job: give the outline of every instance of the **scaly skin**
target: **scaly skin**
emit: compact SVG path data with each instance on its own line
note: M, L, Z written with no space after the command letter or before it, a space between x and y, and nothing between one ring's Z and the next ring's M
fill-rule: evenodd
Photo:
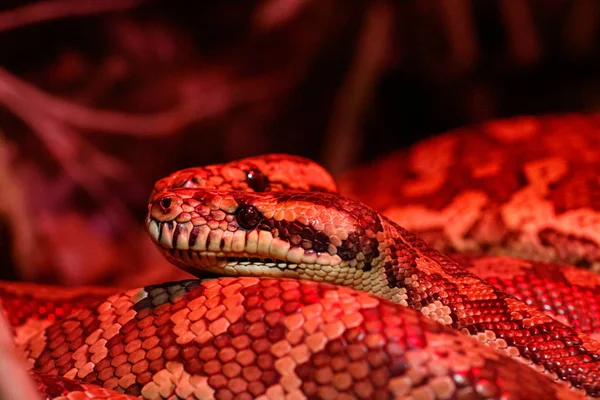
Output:
M184 188L198 188L259 192L270 191L293 190L336 193L336 185L333 179L323 167L305 158L284 154L270 154L265 156L252 157L223 164L189 168L177 171L166 177L159 180L155 183L150 199L154 198L160 191Z
M102 287L59 287L36 284L11 282L0 282L0 310L12 328L14 340L17 345L21 345L27 342L31 337L58 320L67 316L73 312L86 307L100 304L106 297L119 291L118 289Z
M241 277L165 284L133 290L107 298L99 307L86 308L52 325L41 335L31 340L24 350L39 373L71 378L149 399L369 399L580 399L584 396L540 374L528 367L414 311L368 294L339 286L299 280Z
M585 333L596 340L600 339L600 276L589 271L573 266L550 263L535 262L509 257L478 256L471 254L450 254L449 257L474 274L491 284L499 290L514 296L525 303L545 312L557 319L569 325L579 332Z
M79 380L98 385L147 398L166 398L174 394L182 398L229 398L236 394L239 398L274 397L301 398L301 393L311 398L402 398L405 394L417 398L580 398L579 394L510 359L516 349L533 350L517 339L513 347L508 343L514 335L548 329L569 349L577 349L579 354L559 360L567 369L572 361L581 362L595 344L582 335L566 331L541 313L537 314L472 277L393 224L359 204L332 195L296 193L288 198L275 196L281 203L263 200L274 193L256 194L235 192L242 199L260 200L256 207L284 205L303 208L311 222L283 212L276 233L287 231L289 241L309 248L304 227L298 232L295 222L310 222L311 228L338 235L350 232L342 241L318 233L312 237L310 247L329 256L302 252L305 261L336 264L336 254L356 275L344 278L355 282L362 272L363 288L421 310L422 314L349 288L286 279L226 278L202 282L189 281L133 290L98 301L94 296L75 313L54 323L24 343L23 347L38 374L56 374ZM221 213L177 200L179 195L193 192L194 187L210 188L221 184L240 191L285 189L267 181L284 155L240 161L219 180L220 166L192 169L157 182L150 213L164 217L180 207L179 222L193 221L191 211L206 211L207 219L224 217ZM422 313L458 328L478 330L476 320L490 316L495 320L505 317L489 312L493 307L515 311L505 339L494 339L485 323L478 338L496 348L496 352L424 317ZM324 172L319 166L295 157L286 163L299 181ZM165 229L164 243L179 243L193 234L182 227L175 238L175 226ZM306 266L295 270L317 280L334 272L325 265L316 270ZM595 380L582 381L585 371L566 376L595 394ZM215 206L226 204L221 195L208 190L200 197ZM324 185L295 183L297 189L336 190L330 179ZM256 273L281 275L279 268L269 269L255 261ZM389 260L400 276L381 272L381 260ZM498 298L496 304L473 300L474 294ZM280 256L280 242L268 250L262 256ZM313 205L328 218L314 224ZM241 218L245 225L253 221L254 212L245 212ZM341 220L335 212L340 203L348 214ZM268 235L257 233L256 250ZM251 255L252 233L243 248ZM247 273L253 267L237 265L238 272ZM216 272L210 257L200 258ZM469 306L484 310L484 316L477 315ZM471 281L475 286L465 289L464 281ZM434 286L450 281L441 291ZM592 359L584 367L598 367ZM301 254L290 252L292 262ZM280 226L292 217L293 225ZM387 286L381 285L380 278L388 279ZM207 227L219 225L206 220ZM199 230L195 240L204 238ZM268 226L272 237L275 226ZM407 255L414 258L398 260Z
M37 370L25 371L25 364L23 354L15 345L11 332L11 326L4 315L0 315L0 398L4 399L77 400L95 399L116 400L133 400L133 398L114 391L102 388L96 385L73 381L65 378L44 374ZM15 293L20 290L25 292L33 287L28 285L17 285L9 289ZM65 299L65 295L58 295L51 293L47 302L52 302L60 298ZM20 313L17 309L10 309L14 316ZM57 314L47 314L48 318ZM40 285L38 289L45 290ZM7 282L4 286L11 286ZM41 296L42 292L35 295Z
M150 204L147 225L152 238L169 260L191 272L206 271L222 275L251 275L310 279L344 285L368 292L412 308L437 321L474 336L482 342L503 350L506 354L538 367L576 387L583 387L590 395L600 395L600 379L596 373L600 367L600 346L585 335L500 291L429 247L424 242L363 204L333 194L292 191L257 193L238 191L218 191L191 187L171 189L167 186L163 191L157 191Z
M169 259L191 271L207 271L223 275L283 276L330 282L369 292L421 312L432 319L474 336L482 342L502 350L508 355L537 366L577 387L584 387L590 395L600 395L600 378L595 374L600 368L600 346L594 341L564 324L500 291L464 269L428 246L421 240L362 204L332 194L296 192L278 192L256 193L215 191L203 189L175 189L160 193L151 204L148 225L152 238ZM250 266L241 259L255 259ZM260 258L267 258L266 262L259 262Z
M470 127L457 129L421 142L406 150L400 150L348 173L339 182L340 193L364 202L410 231L419 235L439 250L510 256L541 261L555 261L600 271L600 135L600 116L596 114L584 115L568 114L536 117L519 117L493 121Z
M36 385L41 393L40 400L86 400L90 399L101 400L134 400L139 398L103 388L96 385L80 383L72 380L51 375L35 373L32 376L32 380Z

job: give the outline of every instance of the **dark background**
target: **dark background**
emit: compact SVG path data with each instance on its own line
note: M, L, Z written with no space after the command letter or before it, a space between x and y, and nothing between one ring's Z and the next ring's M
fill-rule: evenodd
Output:
M566 1L479 1L293 0L193 2L149 1L10 1L3 1L0 22L0 182L1 256L5 276L64 283L112 282L118 279L115 270L156 262L129 255L138 242L130 232L147 241L140 227L153 181L181 167L220 162L262 153L285 152L311 157L324 165L336 176L358 164L448 129L491 119L513 115L596 110L600 102L599 47L600 3L594 0ZM91 254L98 260L89 267Z

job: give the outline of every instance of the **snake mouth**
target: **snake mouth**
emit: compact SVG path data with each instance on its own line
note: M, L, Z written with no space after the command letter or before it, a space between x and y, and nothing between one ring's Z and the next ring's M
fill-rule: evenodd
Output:
M206 274L240 276L260 276L279 277L298 278L299 276L295 269L302 269L306 267L305 265L292 263L267 257L260 257L246 253L229 253L173 249L168 249L158 245L159 249L168 260L194 275L199 276L203 276Z

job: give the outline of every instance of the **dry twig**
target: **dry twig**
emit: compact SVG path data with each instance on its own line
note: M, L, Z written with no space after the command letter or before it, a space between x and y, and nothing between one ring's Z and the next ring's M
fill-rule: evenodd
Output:
M369 9L364 18L363 27L357 45L354 59L343 84L336 97L324 148L325 153L322 157L328 170L335 176L346 170L349 166L356 162L363 139L361 132L365 114L374 89L384 67L388 50L391 31L393 24L393 15L390 2L386 1L373 1L370 5Z
M26 366L23 360L23 356L17 352L12 336L10 325L4 316L0 313L0 398L5 399L38 399L40 396L26 370Z
M0 13L0 32L12 30L33 24L75 16L91 15L109 12L120 11L134 8L143 3L143 0L46 0L5 11Z
M12 255L14 259L22 268L22 275L30 277L33 273L32 269L35 264L33 259L36 253L34 247L35 240L33 230L29 228L33 225L30 210L27 209L27 203L21 186L16 180L10 164L11 158L9 155L9 146L7 142L0 131L0 212L9 226L14 239L14 245Z

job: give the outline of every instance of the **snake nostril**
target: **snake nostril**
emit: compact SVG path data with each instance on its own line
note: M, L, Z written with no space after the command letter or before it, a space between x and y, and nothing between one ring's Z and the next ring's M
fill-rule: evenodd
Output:
M168 197L164 197L166 198L162 198L159 202L160 205L163 210L168 210L172 203L172 199Z

